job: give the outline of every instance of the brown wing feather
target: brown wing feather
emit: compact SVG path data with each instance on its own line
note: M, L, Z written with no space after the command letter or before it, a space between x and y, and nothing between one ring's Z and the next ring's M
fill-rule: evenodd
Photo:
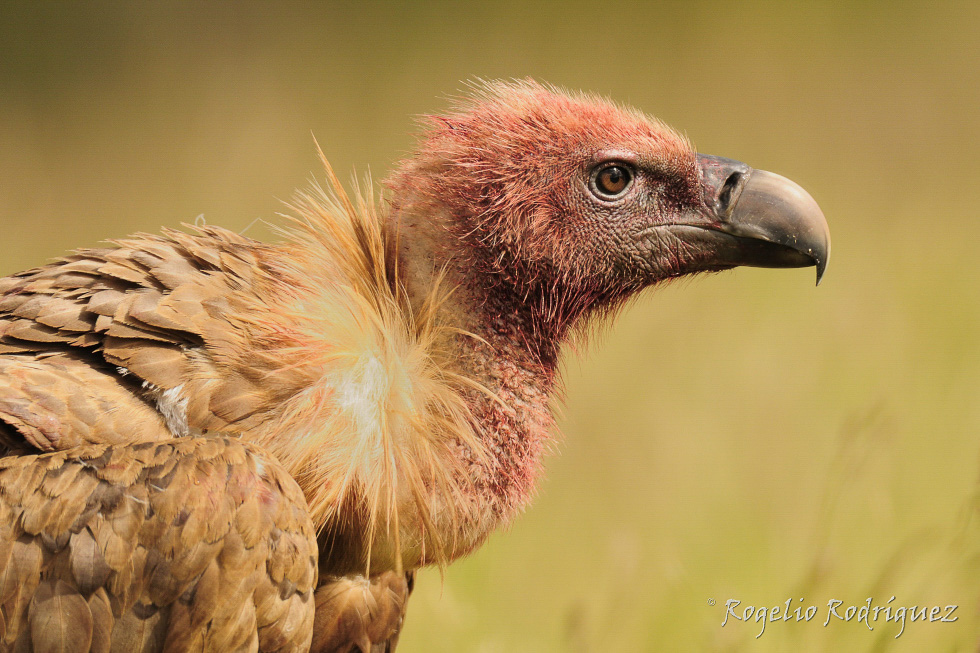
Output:
M30 354L0 356L0 420L13 427L28 444L43 451L66 449L89 443L131 443L169 439L172 435L158 412L135 394L133 386L113 371L97 368L83 357L69 351L41 357ZM19 442L7 442L7 446L16 447Z
M315 595L316 605L314 635L310 651L314 653L329 653L352 650L354 646L365 653L379 653L394 651L404 620L408 599L414 585L414 573L385 572L368 579L361 577L323 577Z
M59 378L53 386L33 398L22 396L36 386L32 380L9 380L0 369L0 418L30 446L43 451L62 449L84 442L133 442L157 438L159 419L147 418L147 434L118 432L118 425L92 429L81 403L38 408L38 404L64 402L66 394L78 395L72 384L94 384L87 394L137 425L160 391L181 389L188 421L179 428L166 424L178 436L196 429L241 432L254 425L276 400L259 382L261 370L242 372L239 356L248 349L248 328L239 320L246 294L260 291L262 284L255 276L272 248L228 231L209 227L194 235L172 231L163 236L141 236L118 241L115 248L82 250L53 264L0 279L0 355L8 368L42 377L49 366L71 367L48 372Z
M180 438L169 442L118 446L95 445L46 455L6 457L0 464L0 649L16 649L27 642L37 651L109 650L143 651L204 649L221 650L306 651L312 636L317 553L314 532L300 489L278 464L256 448L231 438Z

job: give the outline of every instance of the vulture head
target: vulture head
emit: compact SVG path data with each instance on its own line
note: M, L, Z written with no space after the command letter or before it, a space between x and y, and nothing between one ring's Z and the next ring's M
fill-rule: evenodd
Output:
M430 238L429 256L438 264L453 260L482 298L499 298L501 310L516 304L534 307L534 329L557 338L582 315L609 306L647 286L687 274L728 269L740 265L771 267L816 266L818 284L829 257L830 241L826 222L816 202L797 184L776 174L754 169L738 161L696 153L687 139L656 119L590 95L572 95L533 82L489 83L448 115L430 118L418 151L391 178L397 217L403 221L435 216L437 235Z

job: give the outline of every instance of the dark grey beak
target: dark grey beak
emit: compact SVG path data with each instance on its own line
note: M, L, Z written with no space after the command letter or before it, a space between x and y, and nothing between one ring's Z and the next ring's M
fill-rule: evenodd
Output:
M753 169L740 161L699 154L698 161L702 171L704 200L710 212L708 228L734 237L719 254L724 264L763 267L795 267L816 266L816 279L818 286L825 271L830 253L830 238L828 226L821 210L812 197L798 184L777 174Z

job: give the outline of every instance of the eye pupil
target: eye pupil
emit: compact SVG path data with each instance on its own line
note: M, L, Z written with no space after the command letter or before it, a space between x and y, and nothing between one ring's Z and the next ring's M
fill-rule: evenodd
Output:
M623 193L627 188L631 180L631 174L629 170L622 166L614 165L601 169L595 179L595 185L597 190L604 196L617 196Z

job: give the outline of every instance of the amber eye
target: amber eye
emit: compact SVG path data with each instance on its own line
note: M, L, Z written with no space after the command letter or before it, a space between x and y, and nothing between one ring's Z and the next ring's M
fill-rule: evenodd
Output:
M617 199L627 191L633 179L633 174L629 168L620 164L615 164L599 168L593 177L592 191L603 200Z

